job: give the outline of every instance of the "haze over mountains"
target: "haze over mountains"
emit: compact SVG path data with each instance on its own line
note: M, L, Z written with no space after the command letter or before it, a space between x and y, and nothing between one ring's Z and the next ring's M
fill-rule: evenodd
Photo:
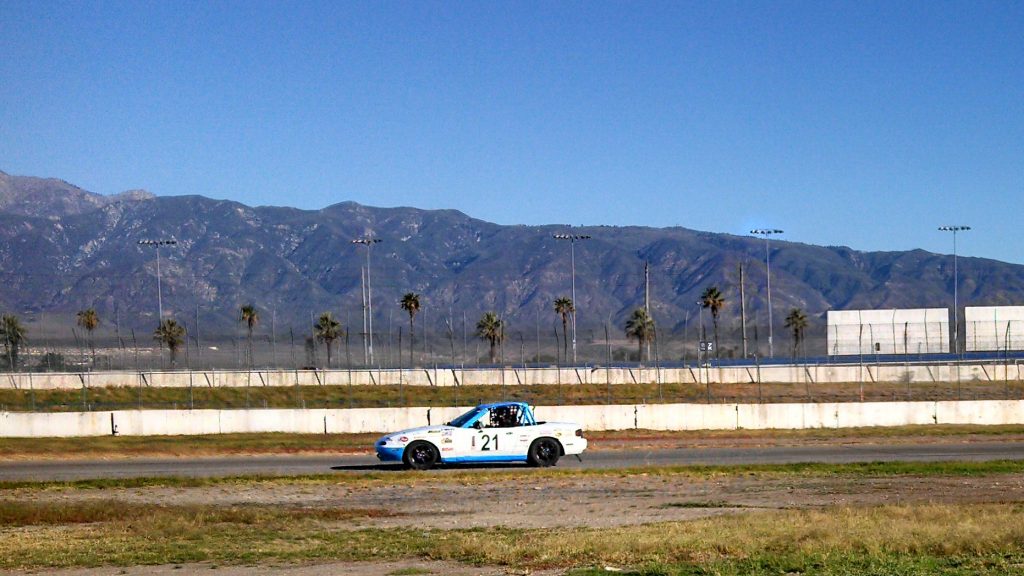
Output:
M397 302L404 292L414 291L422 295L421 321L432 331L443 330L445 318L455 318L460 327L464 313L472 325L485 309L503 314L512 329L531 334L539 320L548 332L555 319L551 301L570 292L570 245L551 236L568 230L566 226L503 226L475 219L458 211L368 207L346 201L313 211L282 207L256 207L198 196L158 197L141 190L108 197L94 194L61 180L0 174L0 310L32 319L47 313L70 313L93 305L105 318L119 317L122 326L153 327L157 311L156 250L137 241L173 237L179 244L160 249L163 305L167 314L193 319L198 309L206 327L236 329L238 306L252 302L281 327L308 328L311 316L330 309L349 327L361 323L361 272L366 263L366 248L350 241L368 235L384 240L371 249L371 278L376 326L408 322ZM722 325L736 325L739 315L738 265L745 268L748 321L753 325L765 312L765 244L763 239L672 228L594 226L571 229L593 238L576 243L576 290L580 330L597 329L609 321L616 328L644 300L644 261L649 262L651 308L661 330L679 331L697 312L696 302L705 287L717 285L727 298ZM861 252L845 247L824 247L772 239L772 295L776 323L791 308L800 307L813 317L832 309L928 307L950 307L953 289L952 257L919 250L900 252ZM959 258L960 305L1024 304L1024 266L986 259Z

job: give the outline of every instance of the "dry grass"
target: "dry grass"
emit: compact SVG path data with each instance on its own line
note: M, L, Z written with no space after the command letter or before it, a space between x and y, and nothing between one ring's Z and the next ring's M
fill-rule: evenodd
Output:
M314 454L369 453L379 434L311 434L255 433L188 436L113 436L78 438L48 438L44 441L30 438L0 438L0 460L63 458L186 457L264 454ZM820 443L883 440L887 442L926 442L949 438L1024 436L1024 426L927 425L919 426L789 430L654 431L649 430L587 431L591 451L631 448L641 445L674 446L696 446L713 444L719 446L759 444L764 445L813 442Z
M82 518L94 518L92 523L75 522L76 514L64 522L56 512L32 512L23 523L4 523L0 545L0 568L96 565L119 565L203 561L231 563L313 560L378 560L413 557L532 568L601 565L683 565L748 562L752 559L793 559L852 562L875 561L911 556L939 558L1024 558L1024 506L1017 504L897 506L793 511L753 512L693 521L599 530L513 530L501 528L470 530L353 530L356 517L338 517L307 510L298 511L269 506L236 508L204 507L114 507L111 513L84 512Z
M109 499L55 503L0 500L0 526L54 526L110 522L132 522L157 518L176 517L202 517L204 521L216 523L255 524L273 519L344 521L359 518L391 517L397 515L384 509L361 509L241 506L219 507L193 505L187 506L176 506L130 503Z
M466 406L494 400L521 400L536 405L554 405L734 402L744 403L886 401L1024 398L1024 382L979 381L920 383L881 382L818 383L806 382L754 384L729 384L713 383L709 385L674 383L616 384L508 385L441 387L419 386L301 386L217 388L200 387L188 388L102 387L71 390L0 390L0 411L64 411L134 409L332 408L420 406Z
M32 438L0 438L0 459L83 458L140 457L144 456L187 457L263 454L322 453L328 454L369 452L380 434L310 434L255 433L251 434L223 434L183 436L113 436L74 438L47 438L43 441Z
M29 492L36 490L63 489L97 490L160 487L191 488L217 486L342 486L350 488L392 486L399 490L404 486L456 483L472 486L521 481L525 478L552 479L567 479L583 477L625 477L641 475L647 477L678 476L696 479L704 479L743 476L749 478L807 478L844 476L852 480L891 476L970 476L974 477L995 475L1024 474L1024 460L973 462L888 462L829 464L813 463L645 467L614 469L531 469L526 468L459 471L432 474L413 471L370 472L357 475L343 474L293 475L279 476L173 477L108 478L67 481L0 481L0 491Z
M962 438L970 436L987 437L1013 436L1024 435L1024 425L937 425L933 424L884 427L783 429L753 430L740 429L734 430L662 431L638 429L614 431L587 431L586 435L598 449L605 443L653 440L674 440L690 443L714 441L725 443L732 441L743 443L750 440L767 443L793 441L829 441L844 442L852 440L864 440L883 439L887 441L902 439L908 440L937 439L948 437Z

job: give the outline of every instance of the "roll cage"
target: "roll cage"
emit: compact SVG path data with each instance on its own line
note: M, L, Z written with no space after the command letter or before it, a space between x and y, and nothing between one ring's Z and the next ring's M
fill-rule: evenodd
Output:
M458 428L470 428L479 427L478 423L482 423L486 416L490 423L489 427L506 427L529 426L537 424L532 411L528 404L524 402L500 402L498 403L482 404L463 414L449 422L448 425Z

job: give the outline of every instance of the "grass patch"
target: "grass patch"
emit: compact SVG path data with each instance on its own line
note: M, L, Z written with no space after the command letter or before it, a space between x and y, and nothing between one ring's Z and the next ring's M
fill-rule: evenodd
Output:
M692 442L742 440L751 440L777 442L784 441L804 441L811 440L828 441L884 439L888 440L904 438L912 439L973 436L1015 436L1024 435L1024 425L939 425L931 424L884 427L825 428L748 430L744 429L685 431L661 431L637 429L616 431L587 431L587 437L595 443L610 442L657 440L675 440Z
M619 384L610 388L603 384L568 384L562 385L472 385L452 387L383 385L368 386L324 385L313 386L183 387L134 387L114 386L67 389L26 390L0 389L0 409L11 411L64 411L138 409L324 408L427 406L467 406L498 400L526 401L538 405L627 403L656 403L690 401L704 401L704 388L691 384Z
M983 505L934 505L755 512L697 520L608 529L554 529L528 530L497 528L463 530L357 529L352 518L324 516L314 510L291 510L269 505L238 507L199 506L143 508L118 508L125 516L86 523L34 523L0 527L0 569L207 562L238 564L269 562L384 560L415 558L528 568L599 566L637 566L633 574L824 574L1017 573L1024 564L1024 504L987 504ZM51 513L39 513L36 517L52 519Z
M306 434L263 433L259 434L226 434L175 436L113 436L74 438L46 438L44 442L36 438L0 438L0 458L108 457L113 455L126 457L157 456L178 456L185 457L254 454L331 453L370 451L374 442L381 434Z
M326 454L369 452L380 433L347 434L251 433L178 436L114 436L71 438L0 438L0 459L35 458L64 458L170 456L190 457L259 454L321 453ZM956 438L970 436L993 437L1024 436L1024 426L1016 425L986 426L964 425L929 425L919 426L792 430L654 431L650 430L590 431L586 433L592 450L629 448L644 443L697 445L709 443L728 444L807 442L831 442L880 439L888 442L904 440L908 442L947 437Z
M194 505L184 506L127 503L110 499L83 502L51 503L0 500L0 527L23 526L57 526L106 522L136 522L152 518L169 517L194 518L202 516L204 521L216 523L255 524L271 519L342 521L360 518L392 517L398 515L385 509L363 509L284 507L241 506L219 507Z
M627 569L597 567L569 570L565 576L770 576L788 575L825 576L914 576L930 575L951 576L1002 576L1021 573L1024 568L1024 555L1016 554L958 555L946 557L927 555L904 555L892 554L882 557L851 553L842 555L806 554L781 556L769 554L759 554L747 559L719 559L710 561L669 564L655 563Z
M57 390L0 389L0 411L92 411L132 409L337 408L423 406L465 406L499 400L516 400L538 405L705 403L709 398L714 403L901 401L999 399L1016 399L1024 396L1024 382L971 381L959 382L935 382L907 384L898 382L838 383L713 383L709 385L689 383L631 383L616 384L567 382L563 384L492 385L438 386L359 385L271 386L209 387L205 385L190 387L107 386Z
M524 468L466 471L439 471L426 473L413 471L387 471L356 474L326 474L275 476L251 475L216 477L173 477L108 478L67 481L0 481L0 490L35 489L103 489L159 487L198 487L244 485L326 485L365 486L388 485L398 486L424 483L478 485L507 481L524 482L532 478L621 477L638 475L653 476L681 476L700 479L734 476L775 477L820 477L824 476L869 477L904 476L980 476L1018 474L1024 473L1024 460L997 460L976 462L886 462L833 464L813 463L763 464L717 466L704 465L698 466L643 467L616 469L530 469Z
M741 505L733 504L723 501L686 501L684 502L672 502L661 505L662 508L704 509L715 508L735 508L744 507Z

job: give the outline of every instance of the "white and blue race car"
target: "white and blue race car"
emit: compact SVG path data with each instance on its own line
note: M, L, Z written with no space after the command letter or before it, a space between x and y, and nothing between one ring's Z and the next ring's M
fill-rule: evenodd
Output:
M501 402L478 406L445 424L403 430L383 436L375 443L377 457L383 462L402 462L407 467L419 470L429 469L440 463L497 463L522 462L541 467L554 466L562 455L580 455L587 447L587 441L580 426L572 423L537 422L529 405L522 402Z

